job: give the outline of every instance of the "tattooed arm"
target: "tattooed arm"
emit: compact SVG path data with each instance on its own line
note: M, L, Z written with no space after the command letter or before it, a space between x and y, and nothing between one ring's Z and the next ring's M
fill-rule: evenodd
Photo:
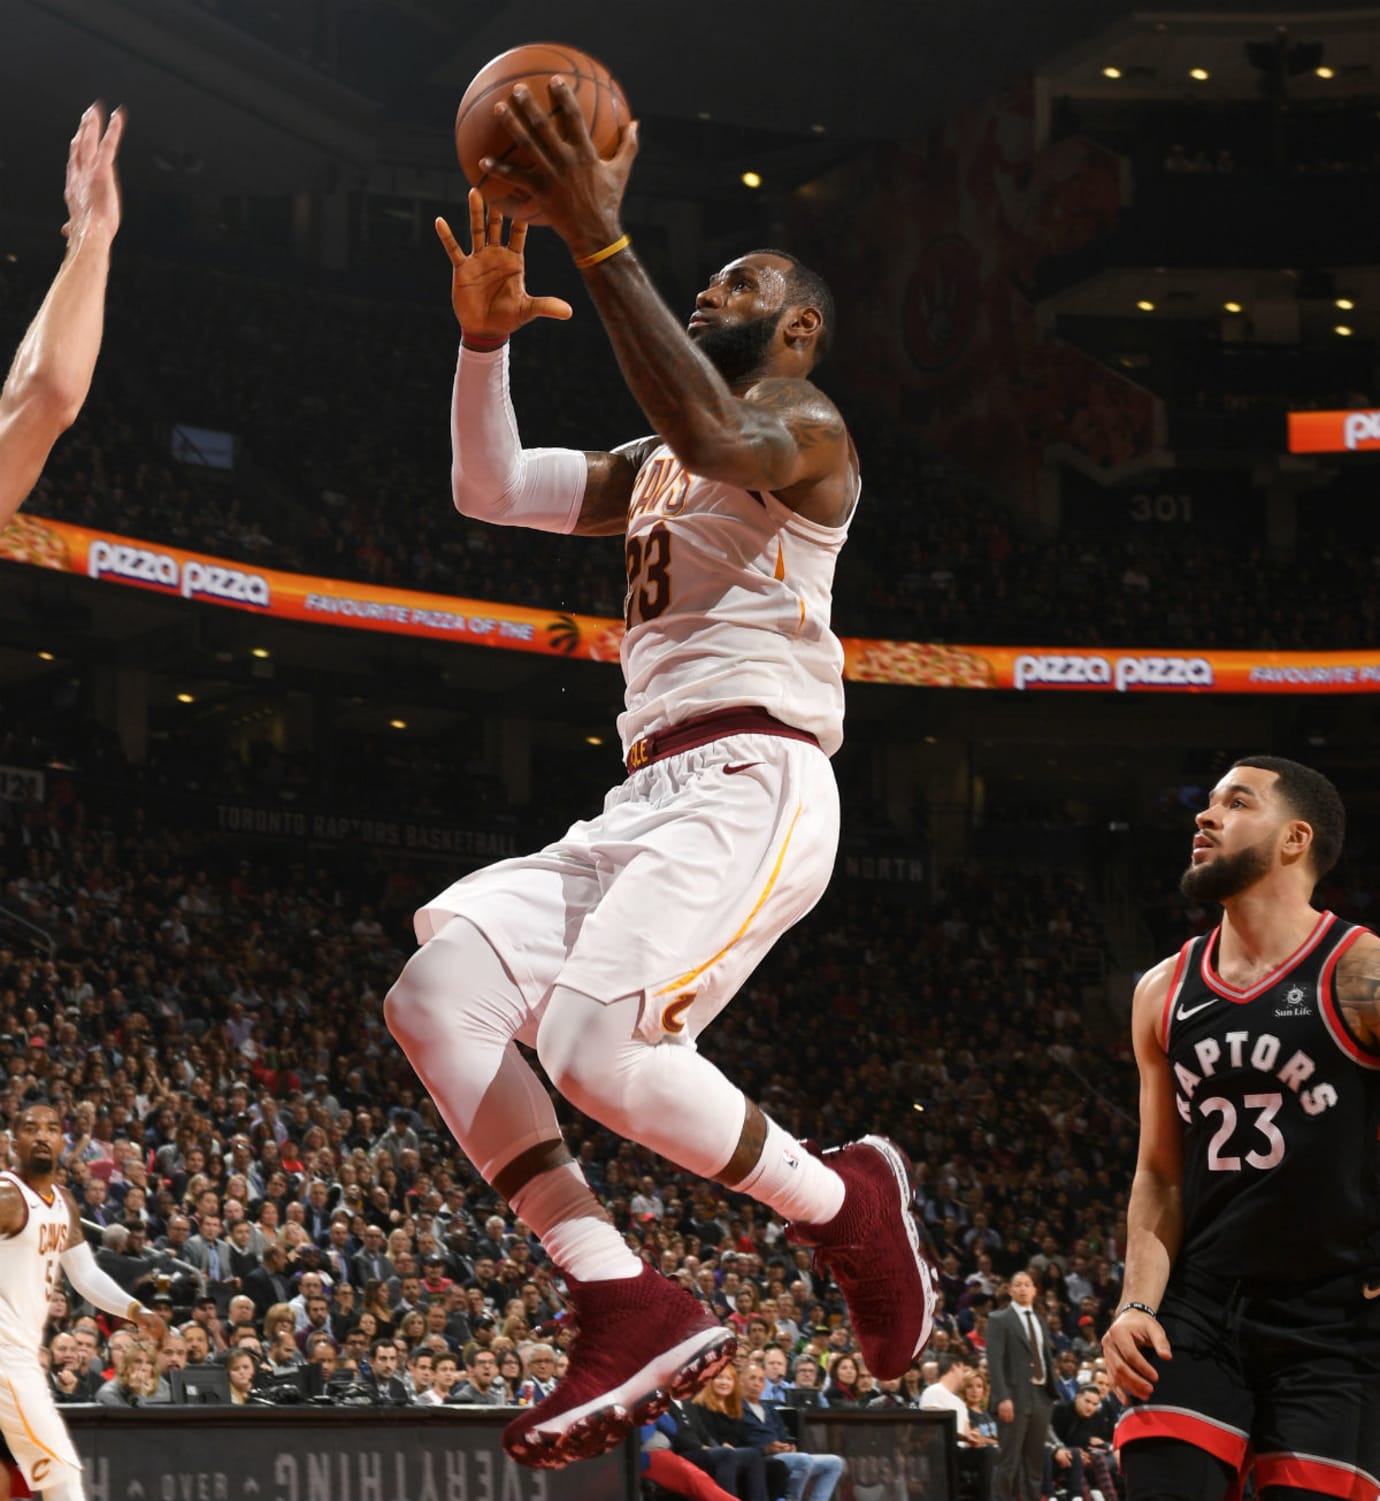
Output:
M690 472L753 490L768 490L808 518L830 525L841 524L851 508L855 480L847 431L835 405L807 379L766 378L736 397L663 302L631 248L585 273L586 286L605 325L628 387L657 432Z
M1364 1047L1380 1053L1380 937L1367 932L1351 946L1338 962L1333 983L1335 996L1349 1030Z

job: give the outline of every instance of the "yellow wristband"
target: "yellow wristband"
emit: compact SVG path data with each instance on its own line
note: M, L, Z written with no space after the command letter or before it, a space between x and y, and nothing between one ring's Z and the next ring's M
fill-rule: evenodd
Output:
M629 247L631 242L629 234L624 233L621 237L602 249L587 256L575 258L574 265L580 269L586 269L605 261Z

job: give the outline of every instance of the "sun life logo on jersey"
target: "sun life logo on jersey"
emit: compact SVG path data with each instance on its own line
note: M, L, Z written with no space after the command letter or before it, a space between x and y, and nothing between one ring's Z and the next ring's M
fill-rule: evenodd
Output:
M1283 1004L1275 1008L1274 1013L1275 1017L1291 1017L1311 1015L1311 1008L1308 1003L1307 991L1303 986L1295 985L1288 990L1283 999Z

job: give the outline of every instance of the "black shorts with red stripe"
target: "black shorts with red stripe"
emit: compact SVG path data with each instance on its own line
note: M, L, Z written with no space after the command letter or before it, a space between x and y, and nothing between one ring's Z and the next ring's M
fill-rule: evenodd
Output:
M1178 1440L1216 1456L1230 1472L1241 1473L1253 1464L1258 1491L1376 1501L1380 1488L1380 1276L1351 1273L1306 1285L1253 1287L1177 1269L1160 1307L1160 1320L1174 1356L1167 1362L1145 1351L1159 1375L1151 1398L1128 1406L1114 1435L1132 1481L1130 1496L1156 1494L1143 1475L1137 1477L1132 1446L1142 1439Z

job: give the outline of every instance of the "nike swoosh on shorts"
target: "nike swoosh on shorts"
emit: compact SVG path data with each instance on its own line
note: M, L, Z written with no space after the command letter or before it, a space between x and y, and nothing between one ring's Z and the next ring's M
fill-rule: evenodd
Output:
M755 762L751 763L743 763L726 765L724 768L726 775L733 775L743 772L761 764Z

